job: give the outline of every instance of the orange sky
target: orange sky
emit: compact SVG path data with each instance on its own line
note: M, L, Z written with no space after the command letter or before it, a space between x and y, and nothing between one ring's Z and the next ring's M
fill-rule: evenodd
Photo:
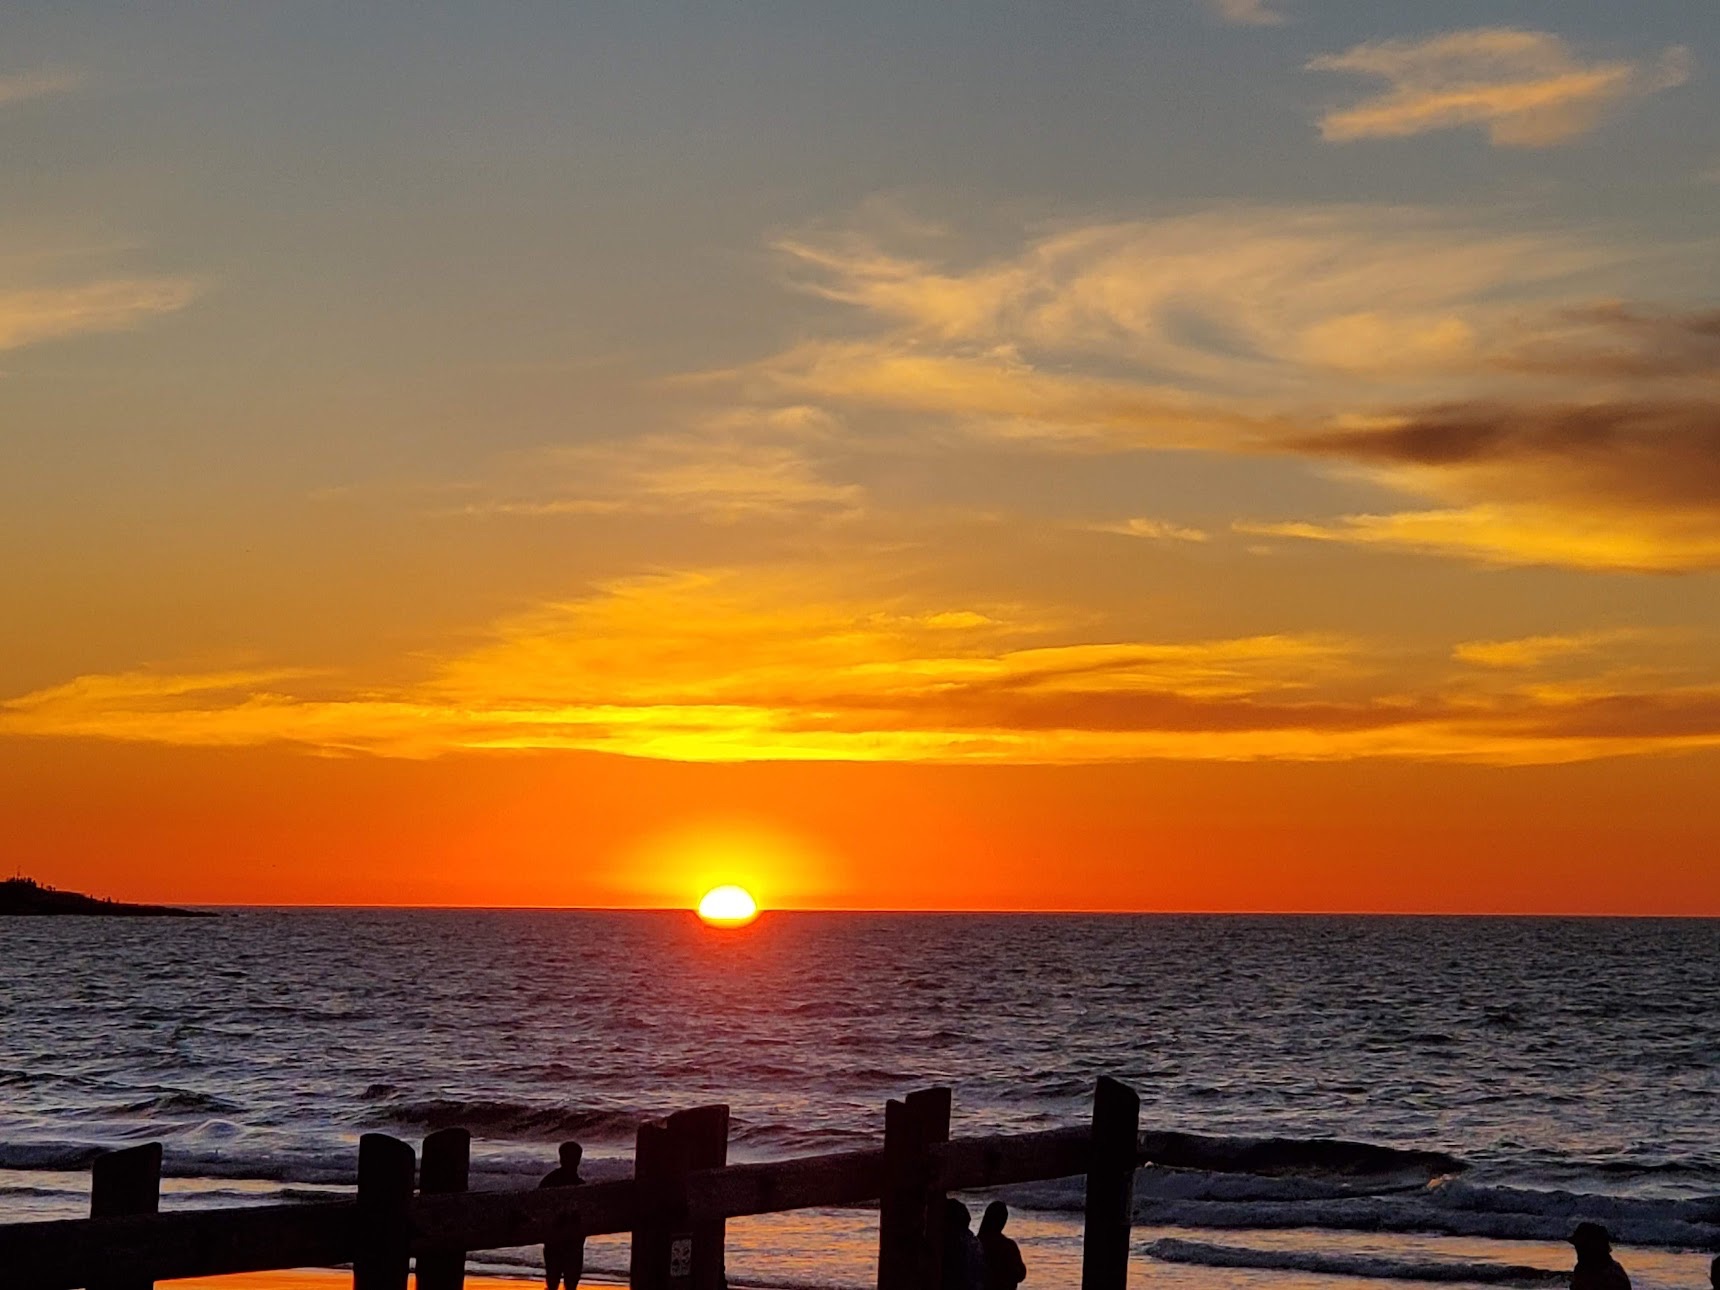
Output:
M1043 4L718 7L454 5L428 24L401 6L235 7L81 17L73 6L0 6L0 833L0 862L99 893L175 900L595 905L690 903L701 884L741 879L776 906L1720 912L1720 426L1720 7L1574 0L1548 5L1182 0L1049 11Z
M462 754L431 760L310 757L288 749L168 750L91 741L0 741L0 794L9 858L47 881L122 897L203 902L537 905L690 905L711 881L748 881L767 904L875 908L1442 911L1720 915L1720 833L1707 800L1720 763L1715 754L1518 769L1404 764L1144 763L1095 767L951 767L801 763L688 764L575 753Z

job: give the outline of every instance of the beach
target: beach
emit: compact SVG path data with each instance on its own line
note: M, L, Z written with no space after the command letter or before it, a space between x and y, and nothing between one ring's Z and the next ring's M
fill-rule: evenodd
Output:
M1440 1282L1452 1286L1566 1284L1570 1250L1557 1244L1472 1242L1437 1237L1408 1243L1358 1235L1302 1232L1270 1246L1281 1254L1320 1256L1349 1261L1346 1273L1175 1264L1137 1255L1131 1267L1131 1284L1178 1290L1216 1290L1221 1286L1254 1290L1311 1290L1337 1282L1361 1290L1364 1284L1401 1289L1415 1277L1368 1275L1369 1262L1420 1260L1424 1267L1468 1266L1483 1271L1473 1280ZM766 1241L778 1253L795 1240L814 1243L798 1252L799 1277L789 1283L730 1277L735 1286L797 1284L865 1288L872 1284L865 1259L876 1252L864 1240L796 1223L742 1221L731 1225L731 1247L740 1255ZM1031 1286L1072 1287L1079 1285L1079 1248L1062 1232L1048 1232L1039 1223L1017 1221ZM1634 1250L1622 1255L1637 1290L1674 1290L1705 1285L1709 1256L1702 1253ZM322 1269L182 1280L173 1284L186 1290L339 1290L351 1284L350 1272ZM1557 1278L1540 1282L1495 1279L1485 1268L1514 1265L1558 1269ZM467 1275L468 1290L518 1290L541 1281L523 1274L509 1277ZM612 1268L625 1268L625 1246L615 1242L592 1242L592 1253ZM583 1279L585 1286L625 1285L625 1275L611 1272ZM1193 1237L1196 1233L1168 1229L1141 1234L1149 1242Z

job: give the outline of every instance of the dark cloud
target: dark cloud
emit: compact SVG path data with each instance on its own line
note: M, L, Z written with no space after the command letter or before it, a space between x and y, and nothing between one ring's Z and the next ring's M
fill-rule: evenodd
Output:
M1522 373L1590 379L1641 380L1683 379L1720 380L1720 310L1666 313L1613 302L1564 311L1557 319L1554 336L1536 339L1504 354L1499 366Z
M1542 736L1588 739L1669 739L1710 737L1720 732L1720 695L1710 691L1605 695L1567 707L1549 721L1537 723L1533 733Z
M1305 436L1288 442L1293 451L1365 464L1459 470L1487 477L1485 492L1516 500L1546 498L1585 498L1631 508L1671 507L1700 512L1720 511L1720 400L1668 400L1567 405L1446 404L1413 412L1388 427Z

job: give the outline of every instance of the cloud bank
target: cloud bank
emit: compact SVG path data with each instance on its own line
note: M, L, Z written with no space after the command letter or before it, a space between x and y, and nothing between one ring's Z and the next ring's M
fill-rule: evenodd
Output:
M1720 746L1720 688L1671 684L1641 673L1632 689L1567 677L1560 686L1537 685L1536 665L1581 652L1562 643L1454 647L1480 671L1358 694L1357 682L1377 677L1389 658L1370 642L1314 633L1171 640L1085 639L1055 615L1016 606L945 606L832 595L830 569L814 567L692 572L618 581L585 599L549 605L499 623L478 648L439 660L421 680L395 686L338 684L338 678L285 670L179 675L137 672L87 677L0 703L0 734L74 736L206 746L291 742L323 751L421 757L462 749L580 749L683 760L803 759L1072 764L1151 758L1334 760L1375 757L1527 764ZM1502 662L1529 675L1500 684Z

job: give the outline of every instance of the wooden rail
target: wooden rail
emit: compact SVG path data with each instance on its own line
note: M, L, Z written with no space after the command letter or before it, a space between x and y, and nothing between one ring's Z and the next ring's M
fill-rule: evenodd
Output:
M625 1232L633 1234L630 1285L658 1290L717 1290L724 1285L723 1224L727 1219L765 1213L880 1203L879 1290L936 1290L940 1280L944 1193L1084 1175L1088 1178L1083 1290L1122 1290L1126 1286L1130 1195L1138 1156L1136 1094L1116 1081L1100 1079L1090 1127L948 1140L949 1092L928 1089L887 1107L885 1148L726 1166L727 1108L705 1107L641 1125L635 1179L552 1189L466 1192L467 1138L463 1131L443 1131L428 1138L414 1193L414 1152L407 1143L375 1133L361 1139L358 1196L348 1200L157 1213L160 1149L153 1144L97 1158L91 1218L0 1225L0 1290L146 1290L150 1283L188 1277L351 1264L355 1290L405 1290L409 1261L416 1259L420 1290L461 1290L466 1253Z

